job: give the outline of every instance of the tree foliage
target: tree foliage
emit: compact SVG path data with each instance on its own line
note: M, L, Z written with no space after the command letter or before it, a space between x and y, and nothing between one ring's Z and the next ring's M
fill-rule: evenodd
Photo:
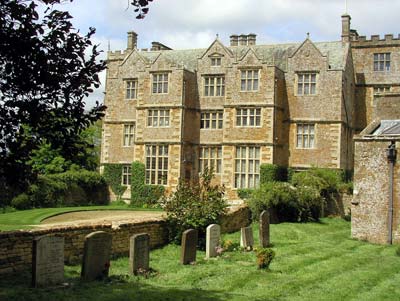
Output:
M89 111L85 111L84 97L88 96L100 83L98 73L105 68L105 63L98 60L99 51L96 45L92 45L91 38L95 31L92 27L86 35L82 35L74 29L71 23L72 16L67 12L57 10L49 6L64 0L42 0L41 2L47 5L44 15L40 18L37 8L37 1L13 0L0 0L0 38L2 45L0 49L0 195L11 197L10 191L14 191L25 187L34 176L31 168L28 162L34 150L38 149L43 143L49 143L53 149L59 150L61 157L68 161L79 163L79 154L88 144L78 136L82 131L102 116L105 107L98 104ZM4 204L4 199L0 199L0 204Z

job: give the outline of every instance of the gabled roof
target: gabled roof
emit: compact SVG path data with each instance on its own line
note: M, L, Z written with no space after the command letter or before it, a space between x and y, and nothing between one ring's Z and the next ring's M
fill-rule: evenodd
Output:
M379 127L374 130L371 134L371 135L378 136L387 136L400 135L400 120L381 120Z
M302 43L290 43L286 44L259 45L245 46L223 46L230 51L236 59L242 58L249 50L251 48L262 62L267 64L274 65L285 71L287 70L287 63L288 57L292 56ZM167 60L175 63L178 65L183 65L187 69L193 71L197 70L197 60L205 54L208 49L200 48L202 49L174 50L152 51L143 51L139 52L143 57L147 58L150 62L154 62L161 53ZM328 62L332 69L344 69L344 57L346 53L346 45L340 41L336 41L332 42L317 42L313 43L317 49L321 52L321 54L328 57Z

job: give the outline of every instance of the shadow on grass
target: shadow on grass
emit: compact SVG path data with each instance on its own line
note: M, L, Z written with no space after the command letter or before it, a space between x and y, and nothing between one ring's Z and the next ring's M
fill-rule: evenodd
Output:
M149 300L156 301L179 300L220 301L230 299L230 295L224 292L204 290L197 288L166 287L145 283L142 278L127 276L129 275L113 276L105 281L101 281L86 283L80 282L79 278L67 278L66 280L70 285L66 287L54 288L33 288L29 286L30 282L30 275L27 273L19 276L13 276L6 279L2 278L0 281L0 300L15 301L30 300L34 301L45 300L54 300L58 301L67 300L77 300L113 301L128 300Z

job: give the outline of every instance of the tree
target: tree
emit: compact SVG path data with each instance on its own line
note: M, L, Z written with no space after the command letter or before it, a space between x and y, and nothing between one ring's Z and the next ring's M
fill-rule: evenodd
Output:
M36 1L16 0L0 0L0 38L2 45L0 49L0 204L5 205L15 193L22 190L36 176L28 162L33 151L38 149L44 143L50 144L52 149L60 150L60 155L66 160L75 163L79 158L79 153L88 145L80 136L82 131L102 116L105 107L97 103L90 111L85 111L84 97L89 95L100 83L98 73L105 68L105 63L98 60L99 51L90 39L96 30L92 27L85 36L74 30L70 21L72 17L69 13L50 8L50 4L60 3L64 0L41 0L48 6L43 17L39 17Z
M132 5L137 8L134 9L134 10L137 14L136 18L139 19L143 19L150 9L146 6L148 6L150 1L151 2L154 0L132 0L131 5Z

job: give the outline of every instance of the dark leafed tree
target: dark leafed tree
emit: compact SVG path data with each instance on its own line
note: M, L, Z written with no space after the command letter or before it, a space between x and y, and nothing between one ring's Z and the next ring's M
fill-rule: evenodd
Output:
M151 2L154 0L132 0L131 3L135 8L134 9L135 13L137 13L136 19L143 19L148 12L149 10L148 6L150 1Z
M16 0L0 0L0 170L0 205L5 205L13 194L24 188L35 176L27 163L33 151L39 148L41 144L48 143L55 149L61 150L61 156L74 163L86 145L80 137L82 131L102 116L105 107L98 104L89 111L85 111L84 98L90 94L94 87L98 87L100 83L98 73L105 68L105 63L98 60L99 52L96 45L92 45L91 38L95 31L92 27L86 35L82 35L73 28L70 13L48 8L50 4L62 2L64 0L46 0L40 1L48 7L43 16L38 15L36 1Z

